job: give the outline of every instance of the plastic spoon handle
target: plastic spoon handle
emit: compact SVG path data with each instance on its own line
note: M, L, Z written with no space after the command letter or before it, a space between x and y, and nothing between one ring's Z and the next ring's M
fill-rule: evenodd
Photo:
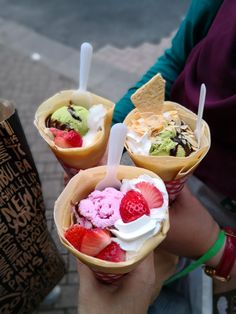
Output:
M88 80L91 64L93 49L92 45L89 43L85 42L81 45L80 56L80 60L79 85L79 90L87 91L87 86Z
M108 151L108 159L107 166L118 166L120 163L121 158L124 147L124 143L126 138L127 129L125 125L122 123L117 123L111 128L109 140Z
M120 163L120 161L122 154L127 131L127 129L125 125L121 123L119 123L114 125L111 129L110 134L108 146L108 154L107 171L105 177L96 185L95 189L100 191L106 188L107 187L111 187L119 189L121 185L121 182L117 179L116 175L117 173L117 169Z
M200 147L201 129L203 113L205 103L206 93L206 88L205 84L201 84L200 95L199 99L198 112L196 127L195 131L195 135L197 139L198 148Z

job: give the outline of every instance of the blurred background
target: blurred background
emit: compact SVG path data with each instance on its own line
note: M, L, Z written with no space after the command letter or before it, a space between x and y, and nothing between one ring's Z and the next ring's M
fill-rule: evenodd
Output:
M0 0L0 97L13 101L17 109L40 175L45 202L48 227L65 261L67 272L60 284L62 291L61 297L52 305L42 307L33 314L77 314L77 302L78 280L75 260L60 244L57 237L52 217L54 203L63 188L63 171L54 156L39 135L33 124L35 111L40 103L60 90L75 88L78 86L79 60L79 50L82 42L87 41L93 45L94 52L88 87L90 91L116 102L140 77L170 45L171 39L184 16L191 0L123 0L119 1L111 0L40 0Z
M40 62L54 70L78 82L78 54L81 43L88 40L93 45L95 55L89 83L90 88L116 101L126 91L127 87L137 80L140 76L156 59L170 43L170 40L184 15L190 0L144 0L123 1L105 0L98 1L94 0L53 0L49 1L25 0L0 0L0 43L6 44L14 50L32 58L36 61L40 58ZM112 81L109 79L112 74Z
M92 0L53 0L49 1L25 0L0 0L1 8L0 16L5 19L10 20L25 26L35 31L40 34L67 45L79 49L81 41L87 41L91 42L96 50L108 44L121 48L128 46L137 46L145 42L156 44L164 37L168 36L176 27L183 16L188 6L189 0L147 0L143 1L139 0L127 1L102 0L98 1Z

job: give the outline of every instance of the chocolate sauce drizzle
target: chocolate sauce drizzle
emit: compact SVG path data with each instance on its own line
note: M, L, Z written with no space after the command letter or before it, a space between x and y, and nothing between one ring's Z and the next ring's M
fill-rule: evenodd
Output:
M60 122L57 120L52 120L51 117L53 115L49 115L46 119L45 122L45 126L48 128L55 128L61 130L69 130L67 131L71 130L71 128L69 124L64 124Z
M177 135L175 137L171 138L173 141L177 143L177 144L174 148L170 150L170 156L177 156L178 147L180 146L184 149L185 153L185 156L189 156L193 151L193 150L189 144L188 144L186 140L184 141L187 143L184 143L182 138L181 138L179 133L177 133Z
M76 113L73 107L71 106L70 105L67 109L69 113L70 113L73 118L81 122L82 120L81 119Z

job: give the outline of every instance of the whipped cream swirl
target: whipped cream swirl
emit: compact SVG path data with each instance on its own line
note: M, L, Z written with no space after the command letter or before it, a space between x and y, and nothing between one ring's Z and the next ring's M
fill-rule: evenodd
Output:
M142 175L137 178L131 180L125 179L122 181L122 185L120 191L125 194L130 190L140 191L135 185L140 182L147 182L152 185L159 189L163 196L163 203L161 207L155 208L150 208L150 216L144 215L137 219L129 223L125 223L119 218L115 223L115 228L110 230L116 237L113 238L113 241L117 242L121 247L123 249L128 252L137 252L143 245L147 240L157 234L160 230L162 226L163 221L167 218L168 212L168 194L165 186L162 180L158 178L151 177L147 175Z
M129 129L128 128L127 137L127 144L132 152L136 154L145 155L149 155L149 152L152 144L150 139L149 138L148 132L145 132L144 135L141 136L137 133L136 132Z

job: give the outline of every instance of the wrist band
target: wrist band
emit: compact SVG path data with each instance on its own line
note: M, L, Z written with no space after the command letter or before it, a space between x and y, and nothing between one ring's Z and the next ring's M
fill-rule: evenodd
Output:
M232 229L228 227L225 227L224 229L226 236L226 241L224 251L219 263L216 267L207 266L206 265L204 270L207 275L211 277L219 280L223 282L229 281L231 277L230 274L235 262L236 256L236 232Z
M225 242L225 237L226 239L225 232L222 230L220 230L216 241L210 249L202 256L197 260L193 262L185 268L172 276L167 280L164 282L164 286L165 285L169 284L175 280L180 278L186 275L190 272L194 270L203 264L208 260L209 260L215 256L220 250L223 246Z

